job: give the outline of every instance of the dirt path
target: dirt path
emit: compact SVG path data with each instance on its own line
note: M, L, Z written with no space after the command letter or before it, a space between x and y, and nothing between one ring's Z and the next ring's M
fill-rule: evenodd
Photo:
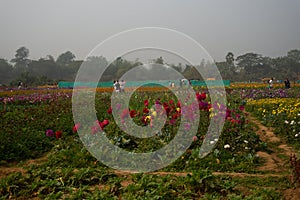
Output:
M46 161L47 159L47 155L43 155L45 156L36 159L32 159L25 162L22 166L18 166L18 164L16 163L11 163L4 165L0 166L0 178L2 178L8 176L9 174L21 172L21 173L25 173L26 170L23 167L29 166L33 164L35 164L37 165L42 163Z
M267 127L262 124L255 118L248 113L247 114L248 121L256 125L255 129L256 133L260 138L262 141L267 143L272 153L263 152L261 151L257 152L258 156L259 156L265 160L265 164L257 169L261 171L265 171L282 172L287 171L287 167L285 166L289 163L287 163L283 160L281 155L288 157L295 152L292 147L290 147L285 143L277 136L274 133L273 129L269 127ZM272 147L275 146L276 148Z
M257 152L258 156L260 156L265 161L263 165L258 168L259 171L264 172L263 174L236 173L234 172L226 173L228 172L213 172L213 175L225 175L233 177L241 177L239 178L248 177L257 177L261 178L276 177L286 177L289 172L289 163L283 160L281 155L287 157L296 152L285 143L277 136L274 133L273 129L265 126L262 124L255 118L248 113L246 113L249 122L254 124L254 130L259 137L262 141L267 143L272 153L269 153L261 151ZM296 200L300 199L300 188L296 189L288 189L284 191L284 199L289 200ZM114 173L120 176L127 176L128 179L124 180L121 184L123 187L127 187L129 184L133 183L130 177L131 172L118 171L114 171ZM183 177L193 173L187 172L151 172L147 174L160 175L164 176L167 175L183 176Z

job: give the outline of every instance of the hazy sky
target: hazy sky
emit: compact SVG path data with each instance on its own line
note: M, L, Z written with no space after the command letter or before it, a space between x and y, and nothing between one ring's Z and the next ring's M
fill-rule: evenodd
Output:
M55 57L68 50L74 53L78 59L82 59L99 43L110 36L124 30L140 27L151 26L169 28L182 32L192 37L204 47L215 60L222 61L229 50L236 56L249 52L253 52L273 57L286 55L287 51L294 49L300 49L300 0L209 0L205 1L199 0L118 0L39 0L0 0L0 58L10 59L14 57L16 49L25 45L30 51L30 58L37 59L49 54Z

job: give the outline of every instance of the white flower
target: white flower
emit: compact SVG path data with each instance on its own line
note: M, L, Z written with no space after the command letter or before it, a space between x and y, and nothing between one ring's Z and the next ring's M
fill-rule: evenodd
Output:
M246 140L244 140L244 143L248 144L248 141Z
M214 144L214 141L210 141L210 144Z
M284 124L285 122L285 124L289 124L289 121L285 120Z
M219 139L214 139L215 142L219 141L217 140Z
M290 124L291 125L295 124L295 121L293 119Z
M247 150L250 148L246 147L244 148Z
M296 134L295 133L295 137L298 137L300 133Z
M224 145L224 149L230 148L230 146L231 145L228 144Z

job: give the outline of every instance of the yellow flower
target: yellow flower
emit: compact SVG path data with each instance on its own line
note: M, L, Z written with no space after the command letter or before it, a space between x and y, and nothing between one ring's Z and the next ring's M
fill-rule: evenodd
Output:
M151 120L151 116L147 116L146 115L145 120Z
M153 117L156 117L157 116L157 112L155 111L153 111L152 114Z

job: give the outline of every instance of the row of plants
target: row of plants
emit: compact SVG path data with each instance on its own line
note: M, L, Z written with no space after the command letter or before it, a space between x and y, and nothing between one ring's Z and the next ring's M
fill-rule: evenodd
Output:
M277 134L286 142L294 147L297 152L300 148L300 104L299 95L300 87L295 87L291 89L283 89L279 88L273 89L261 89L235 90L235 93L240 93L243 100L247 105L246 107L248 111L249 111L265 125L269 127L273 127L276 134ZM300 183L300 159L296 158L300 154L290 154L290 166L292 174L290 178L290 182L293 187L299 187Z
M34 164L27 166L25 172L12 174L7 177L0 179L0 199L13 199L17 198L28 199L34 198L49 199L151 199L253 199L257 198L268 199L280 199L282 192L281 190L276 190L277 185L271 184L280 181L282 190L289 187L289 182L279 177L275 177L271 180L263 179L234 179L225 175L219 176L213 175L211 170L200 168L190 171L183 176L156 174L139 173L135 174L129 174L115 171L104 166L93 157L89 153L76 135L63 138L53 141L54 148L48 153L47 160L43 163L38 165ZM242 188L247 186L247 194L244 194L245 189ZM256 188L259 186L263 187L263 189ZM270 188L264 188L267 184Z
M267 89L268 87L268 83L258 82L251 82L247 83L239 82L232 82L234 83L230 83L230 87L228 88L235 89L242 89L240 88L249 89ZM274 83L273 88L279 89L281 88L285 88L285 87L284 83ZM300 83L298 82L292 82L291 85L292 88L296 87L300 87Z
M0 126L0 160L3 162L8 162L24 160L37 157L50 150L53 146L52 140L56 140L57 133L62 137L72 134L73 119L71 113L70 100L62 99L58 99L54 101L40 102L35 104L25 105L23 101L21 105L17 103L11 104L4 110L0 112L1 119ZM55 137L46 137L46 134L50 134L52 131Z
M185 170L194 169L200 166L205 168L210 166L213 170L228 171L232 170L243 171L252 171L259 160L255 155L257 150L265 148L265 144L259 141L259 139L252 130L246 119L240 102L230 102L227 106L223 105L211 104L209 98L204 91L197 94L198 100L198 104L186 109L191 109L200 108L200 116L199 127L196 134L191 139L193 142L188 151L180 158L176 162L176 169ZM9 109L2 110L1 115L1 146L2 154L0 158L5 161L17 161L34 157L40 151L35 142L28 143L39 137L40 146L45 146L41 154L51 148L51 141L56 139L56 133L60 133L59 138L64 138L70 135L74 135L72 113L71 94L67 90L66 92L45 94L41 93L31 94L21 96L4 97L14 99L8 102ZM110 108L110 93L97 93L96 98L96 104L97 116L100 123L96 123L94 127L88 127L90 131L90 135L96 134L102 130L101 123L105 122L105 133L112 143L128 150L138 152L152 151L160 148L172 140L178 129L181 119L181 110L185 110L171 92L144 92L136 91L132 96L129 109L120 108L120 118L130 117L138 126L150 126L152 122L155 122L154 115L159 119L159 112L150 107L159 101L163 109L167 114L167 120L163 127L161 132L154 137L147 139L140 139L127 134L114 122L114 118L111 113L115 108ZM213 113L213 108L224 115L226 119L223 131L220 138L208 138L211 144L215 146L214 153L209 154L204 162L200 162L198 157L200 148L203 141ZM32 101L32 99L39 99L39 101ZM10 145L14 142L13 149ZM188 124L184 128L189 129ZM172 170L171 166L166 170ZM118 98L122 99L121 93ZM186 115L191 112L187 110Z
M254 115L260 119L265 125L275 128L275 132L283 138L287 142L292 145L298 149L300 149L300 98L268 98L266 99L252 100L248 100L247 105L247 110L251 111Z
M254 99L273 98L299 98L300 96L300 88L282 89L283 88L271 89L267 88L261 89L250 88L252 89L247 89L235 90L233 91L240 93L241 98L248 99Z

